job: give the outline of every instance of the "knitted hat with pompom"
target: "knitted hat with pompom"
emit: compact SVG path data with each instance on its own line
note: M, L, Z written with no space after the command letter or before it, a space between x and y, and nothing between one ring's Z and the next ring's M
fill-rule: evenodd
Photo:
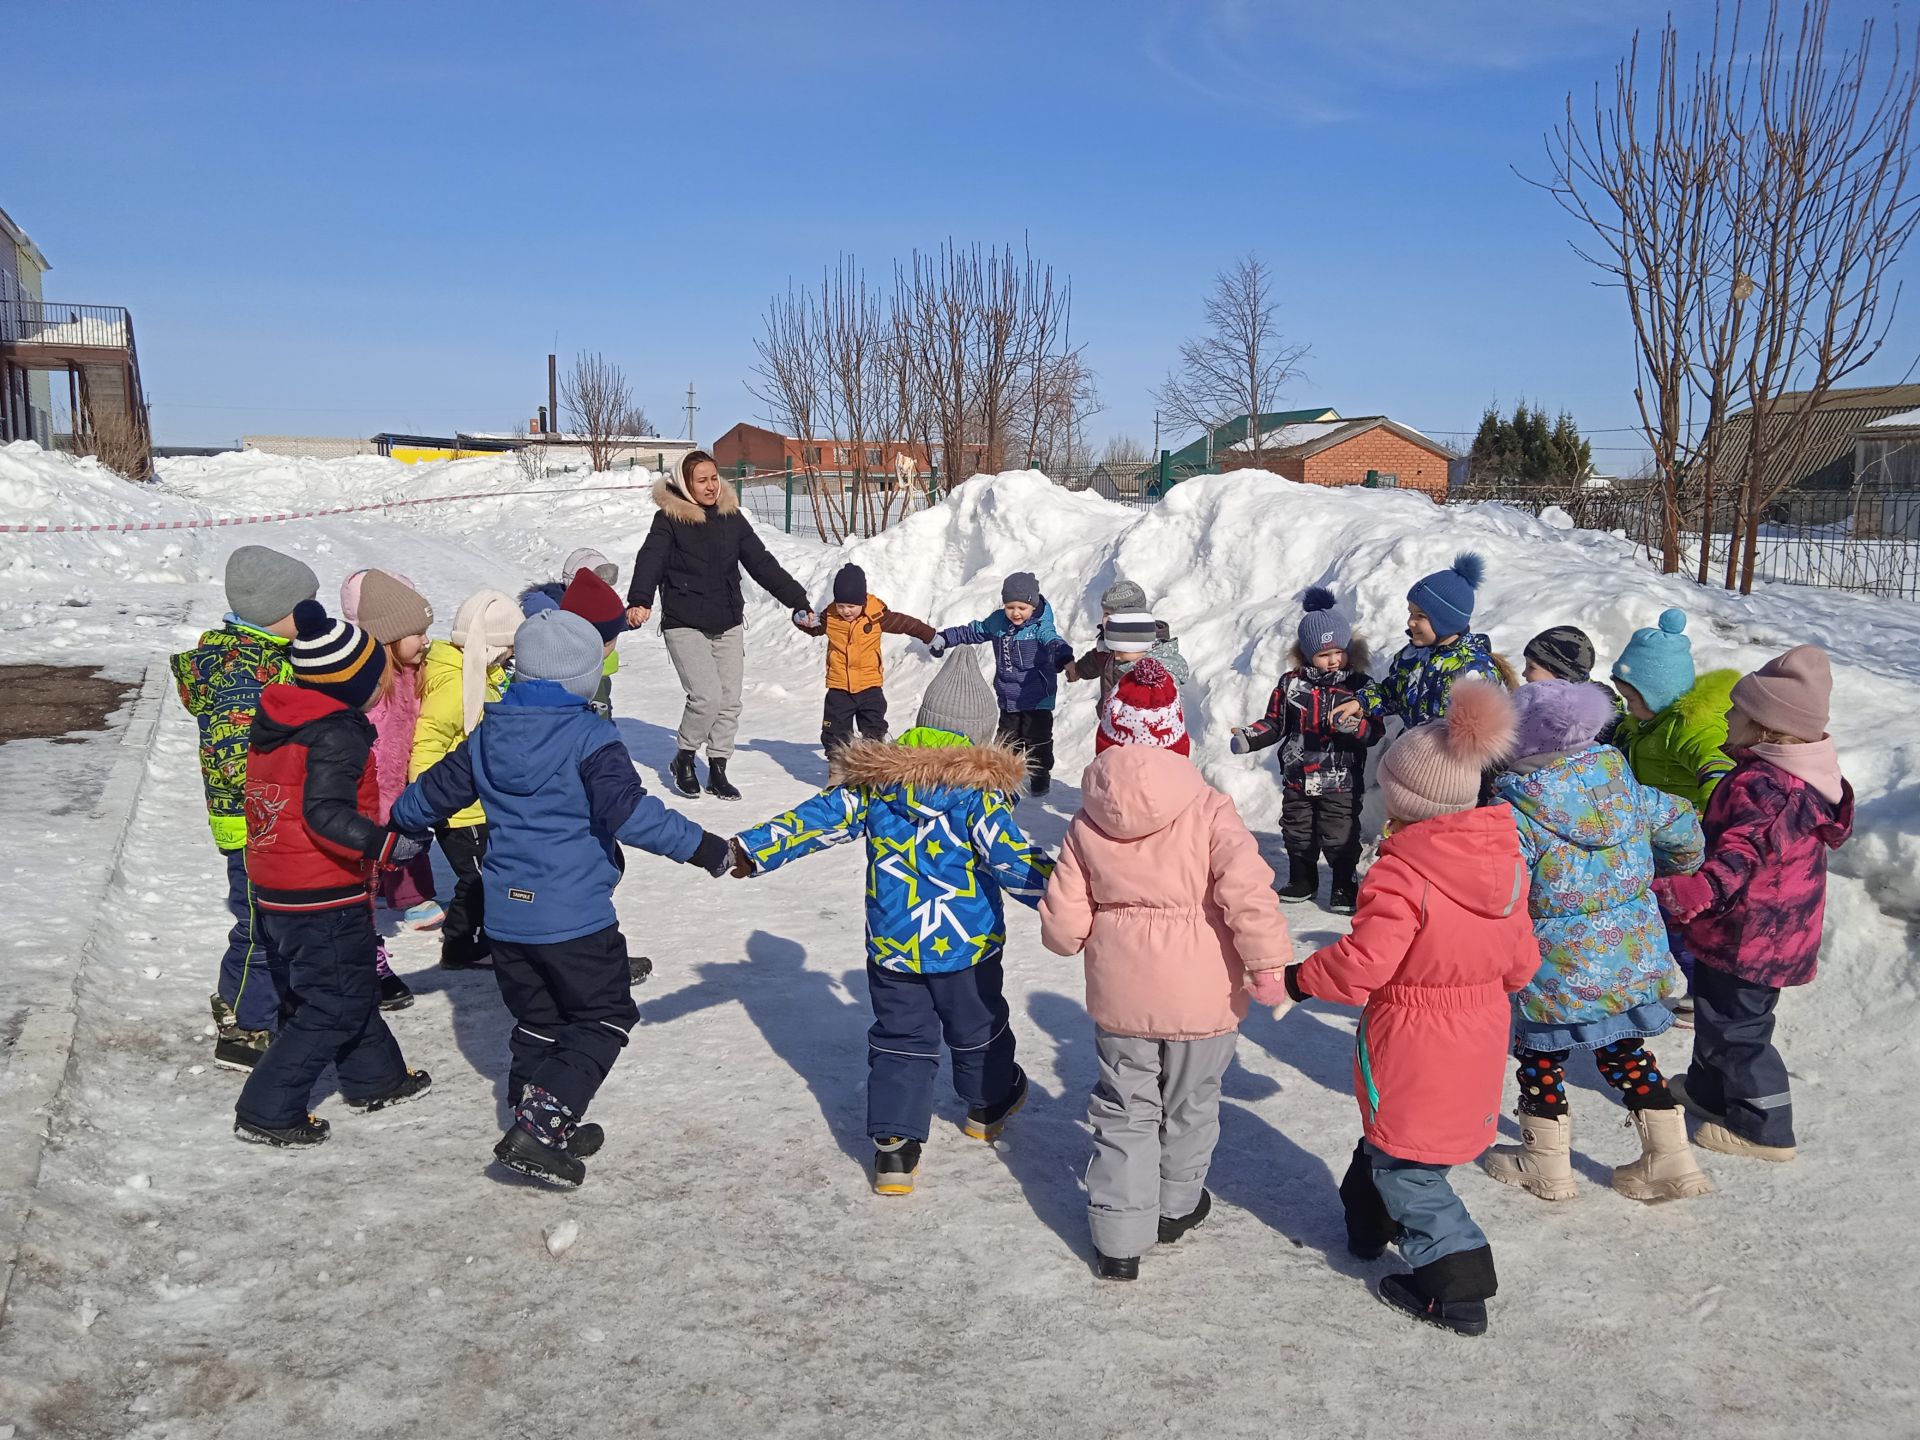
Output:
M1190 742L1176 681L1160 662L1150 657L1137 662L1119 681L1103 709L1096 739L1096 755L1116 745L1127 744L1154 746L1190 756Z
M1437 637L1442 638L1466 632L1470 626L1475 602L1475 592L1483 577L1485 564L1480 556L1472 552L1461 552L1448 569L1423 577L1408 591L1408 600L1426 614Z
M1407 730L1385 753L1376 772L1391 818L1400 823L1412 823L1474 808L1479 798L1483 772L1509 754L1516 734L1514 705L1504 688L1484 680L1466 679L1453 686L1445 718Z
M1300 653L1309 663L1321 650L1332 649L1347 650L1351 641L1351 622L1336 609L1336 599L1332 592L1320 587L1311 587L1301 596L1304 612L1298 626L1297 640Z
M1690 641L1685 632L1688 618L1683 611L1671 607L1660 614L1657 627L1636 630L1612 667L1613 678L1631 685L1641 696L1649 710L1658 715L1693 688L1696 672Z

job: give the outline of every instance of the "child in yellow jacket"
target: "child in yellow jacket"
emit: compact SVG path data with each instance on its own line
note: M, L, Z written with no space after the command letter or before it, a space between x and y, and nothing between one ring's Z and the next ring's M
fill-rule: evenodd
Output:
M832 603L818 614L795 618L795 624L806 633L827 637L826 692L821 733L822 746L830 754L853 739L856 724L862 738L883 741L888 733L881 642L883 634L905 634L924 643L934 639L934 628L917 618L890 610L882 599L869 593L863 569L850 562L835 575Z

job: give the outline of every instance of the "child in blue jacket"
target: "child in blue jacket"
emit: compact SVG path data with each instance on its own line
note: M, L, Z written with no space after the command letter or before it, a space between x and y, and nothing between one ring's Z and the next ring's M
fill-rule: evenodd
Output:
M1051 608L1040 592L1036 576L1029 572L1014 572L1002 583L1003 608L979 621L942 630L928 646L937 658L950 646L992 643L996 662L994 689L1000 712L996 735L998 742L1024 751L1029 792L1037 797L1048 793L1054 760L1053 727L1058 674L1075 660L1071 646L1057 633Z
M505 1003L514 1016L508 1096L516 1117L493 1151L503 1166L551 1184L575 1188L585 1179L583 1160L605 1142L601 1127L580 1122L639 1017L630 993L629 961L611 897L623 871L619 842L725 875L728 844L645 793L614 723L587 708L602 678L603 641L588 620L565 610L545 610L524 621L515 635L516 676L501 700L485 705L485 723L399 795L390 814L393 826L406 833L421 832L479 800L492 827L482 875L495 974Z
M1509 662L1493 651L1487 635L1470 631L1476 592L1485 571L1480 555L1462 552L1448 569L1423 577L1408 591L1408 644L1397 653L1384 676L1361 685L1355 698L1335 708L1333 719L1398 716L1406 730L1444 717L1454 685L1472 675L1494 680L1511 690L1517 688L1517 678Z
M993 698L972 659L958 653L949 659L925 692L915 727L897 741L859 740L833 752L834 787L734 839L734 874L745 878L864 835L867 845L866 975L875 1019L869 1033L868 1133L875 1143L874 1190L883 1195L911 1194L930 1126L941 1042L951 1051L954 1087L968 1107L964 1133L991 1142L1028 1094L1001 988L1005 925L1002 890L1036 908L1054 865L1023 833L1013 817L1013 794L1024 772L1019 754L994 740L996 716Z

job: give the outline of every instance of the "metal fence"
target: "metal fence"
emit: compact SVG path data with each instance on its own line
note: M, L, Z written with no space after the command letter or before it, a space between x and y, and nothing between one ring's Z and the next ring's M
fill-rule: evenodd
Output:
M71 304L22 298L0 299L0 341L23 344L124 349L131 344L131 318L125 307Z
M743 462L728 468L725 480L735 486L742 508L763 524L787 533L814 536L832 544L842 538L871 536L941 501L945 489L936 468L908 485L890 471L874 475L863 471L758 471Z

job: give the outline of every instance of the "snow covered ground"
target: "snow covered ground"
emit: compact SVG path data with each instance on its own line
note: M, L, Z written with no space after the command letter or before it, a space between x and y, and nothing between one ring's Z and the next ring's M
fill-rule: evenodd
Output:
M507 1182L484 1166L498 1129L507 1022L489 976L437 972L430 937L390 942L421 999L393 1021L409 1060L436 1075L428 1101L370 1118L324 1100L336 1137L315 1154L262 1153L229 1137L236 1078L211 1068L205 1004L224 921L186 715L163 693L151 742L0 746L9 918L3 1108L29 1080L11 1037L74 1004L72 1064L45 1116L0 1115L0 1201L26 1225L0 1342L0 1434L137 1437L703 1434L1728 1435L1913 1435L1920 1305L1912 1191L1915 1112L1892 1095L1917 1057L1914 928L1920 897L1920 608L1782 586L1741 601L1658 578L1620 542L1495 507L1439 510L1420 497L1223 477L1190 483L1144 514L1016 474L974 480L944 505L843 552L775 534L768 542L817 595L850 552L891 605L943 624L988 613L1006 570L1035 569L1073 639L1090 639L1098 591L1118 573L1145 585L1192 659L1195 756L1279 857L1273 766L1227 753L1226 728L1258 714L1282 661L1300 588L1330 583L1385 652L1398 636L1408 584L1470 546L1489 559L1478 615L1508 654L1548 623L1580 622L1608 655L1667 603L1687 606L1700 662L1744 666L1807 638L1836 654L1835 732L1859 796L1859 835L1837 860L1821 981L1785 999L1781 1039L1796 1078L1803 1158L1779 1169L1706 1157L1716 1196L1650 1210L1605 1189L1607 1169L1636 1152L1621 1111L1575 1066L1578 1202L1553 1208L1463 1168L1455 1182L1493 1239L1503 1284L1488 1340L1467 1343L1391 1316L1367 1288L1387 1267L1346 1257L1335 1187L1358 1129L1348 1079L1353 1013L1319 1004L1250 1019L1228 1085L1213 1222L1119 1287L1092 1279L1079 1180L1094 1056L1077 965L1043 953L1030 911L1012 915L1008 988L1035 1096L996 1148L964 1140L948 1098L914 1198L877 1200L866 1185L859 856L850 848L754 883L714 881L635 853L619 901L630 943L656 960L634 1039L593 1112L611 1134L584 1190L564 1196ZM95 664L129 680L218 620L220 563L234 543L274 543L311 561L330 592L348 570L377 562L413 575L446 623L470 589L547 577L568 548L591 543L627 565L652 515L644 491L528 497L510 460L426 465L235 456L163 463L163 485L143 490L20 445L0 449L0 521L196 519L484 490L493 498L300 523L133 534L0 535L0 660ZM739 829L817 786L821 652L769 600L752 599L740 806L687 802L705 825ZM615 709L643 772L663 768L680 699L655 628L626 640ZM1060 785L1022 819L1051 845L1073 812L1092 727L1090 686L1062 696ZM932 662L889 647L894 714L910 715ZM1317 907L1288 911L1302 954L1341 928ZM11 1163L34 1124L51 1131L36 1186ZM139 782L129 821L107 781L117 755ZM542 1232L570 1219L579 1238L556 1259ZM1679 1031L1657 1045L1670 1070L1686 1059Z

